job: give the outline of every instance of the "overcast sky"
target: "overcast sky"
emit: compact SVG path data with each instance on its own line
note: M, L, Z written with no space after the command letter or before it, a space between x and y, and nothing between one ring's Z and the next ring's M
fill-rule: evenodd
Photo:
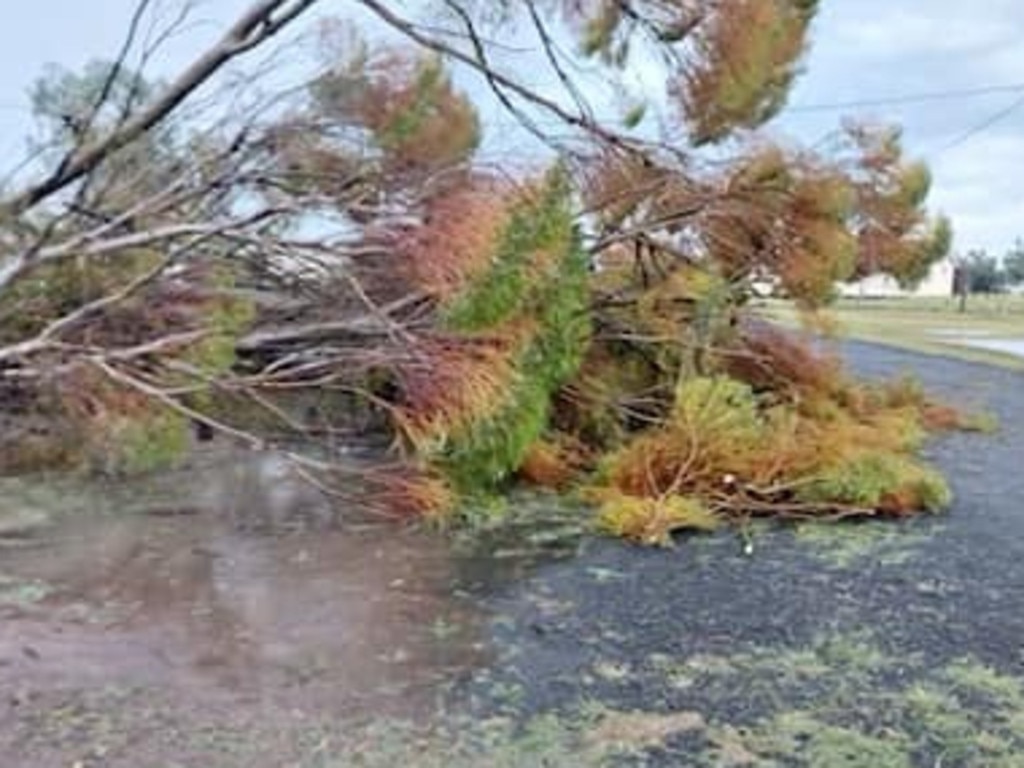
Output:
M1024 236L1024 1L1006 0L821 0L822 9L814 31L814 46L804 74L790 100L792 107L882 99L910 94L941 93L993 86L1023 86L1017 91L855 110L861 114L903 123L910 152L931 162L935 178L932 205L953 216L959 250L982 247L1001 253L1019 235ZM27 89L46 63L55 62L76 69L93 57L110 57L118 47L135 0L36 0L6 4L0 37L0 168L11 168L23 153L29 128ZM246 4L248 0L204 0L193 25L166 53L157 66L167 72L213 35ZM826 134L842 116L843 111L803 112L794 109L780 118L777 128L811 143ZM340 0L323 0L325 10L343 12L348 4ZM177 5L171 0L162 0L169 12Z
M857 101L919 93L956 91L990 86L1021 85L1020 92L873 108L861 112L904 124L907 148L930 162L935 179L931 204L953 216L959 250L982 247L1001 253L1019 236L1024 236L1024 2L1020 0L823 0L807 71L790 99L791 106ZM788 114L781 120L788 132L814 140L839 118L842 112ZM990 125L981 128L1014 105L1018 107Z

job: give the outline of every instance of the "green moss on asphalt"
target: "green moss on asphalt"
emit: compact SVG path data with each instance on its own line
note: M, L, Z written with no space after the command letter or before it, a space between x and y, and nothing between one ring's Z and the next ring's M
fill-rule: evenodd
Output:
M807 551L815 557L839 569L859 567L869 563L889 566L903 564L913 559L919 549L939 528L934 524L927 527L896 522L873 521L869 523L829 524L809 522L794 527L797 540L806 545Z
M1024 751L1024 694L1020 680L967 658L933 669L921 656L888 653L865 634L837 635L823 638L805 648L780 651L761 649L736 656L729 667L722 666L695 683L698 688L712 685L716 677L728 676L741 680L748 691L769 687L775 706L752 723L714 722L710 734L711 748L702 765L721 765L715 761L727 747L751 756L757 766L795 766L801 768L911 768L922 765L955 765L964 768L1010 768Z

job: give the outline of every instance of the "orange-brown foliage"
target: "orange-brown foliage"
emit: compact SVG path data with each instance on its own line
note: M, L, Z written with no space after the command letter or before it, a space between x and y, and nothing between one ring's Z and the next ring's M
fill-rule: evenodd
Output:
M476 111L467 97L457 92L438 58L391 49L374 56L357 56L322 78L316 89L321 109L326 113L366 128L384 154L389 170L398 172L449 167L463 162L471 156L479 143L480 128Z
M653 218L664 212L685 210L693 204L696 194L692 189L688 179L656 165L648 158L635 154L607 153L598 157L585 168L584 190L588 207L599 213L606 222L618 223L633 213L641 203Z
M744 325L734 346L721 354L721 368L731 376L750 385L756 392L769 391L778 394L791 401L800 398L836 395L846 383L839 358L814 350L809 344L792 333L763 322L751 322Z
M112 381L93 367L79 366L72 378L61 381L59 391L61 403L65 411L74 423L85 428L110 420L112 414L129 419L141 417L153 411L153 402L148 396L134 389L129 388Z
M693 140L697 143L719 140L737 127L756 127L775 114L782 105L795 72L796 64L804 50L810 15L803 9L809 4L783 0L732 0L716 5L697 29L689 61L672 91L681 104L685 118L691 124Z
M926 275L931 265L948 253L952 233L948 221L942 217L930 219L924 206L931 184L930 172L923 163L907 161L903 154L900 130L891 127L849 123L843 127L850 156L847 162L847 170L857 195L858 224L855 229L858 242L856 274L862 276L882 272L911 283Z
M481 179L474 183L448 187L427 203L423 224L400 233L393 244L398 259L397 272L417 288L442 301L447 300L490 267L508 217L508 198L493 184Z
M724 189L722 196L713 202L702 221L701 236L725 275L732 280L769 275L776 279L787 295L805 306L817 306L828 300L837 281L849 279L854 269L855 241L847 223L853 199L848 183L840 171L810 158L769 145L758 147L728 169L719 183Z
M405 362L394 365L394 369L401 394L401 400L394 413L397 426L413 446L424 455L451 437L459 435L494 413L504 403L511 379L516 375L512 358L514 346L504 339L445 338L438 336L420 340L414 354Z
M412 466L375 471L369 478L369 484L373 491L373 503L386 513L400 519L420 519L441 520L455 508L455 496L443 479L428 470Z
M552 440L540 440L531 445L517 474L520 479L529 484L543 488L560 491L568 489L589 466L588 452L583 445L566 436L559 436Z

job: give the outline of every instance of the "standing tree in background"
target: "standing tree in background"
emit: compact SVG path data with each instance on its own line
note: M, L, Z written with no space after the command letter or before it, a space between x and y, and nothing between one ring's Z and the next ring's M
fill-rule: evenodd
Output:
M1013 247L1003 256L1003 269L1006 277L1006 281L1009 285L1014 286L1024 284L1024 241L1018 238L1015 242Z
M164 86L147 80L143 73L129 70L124 63L93 59L78 73L53 65L47 67L30 92L33 114L42 134L32 141L41 160L51 164L59 164L69 151L114 131L131 114L151 104ZM182 164L181 156L186 150L175 120L167 120L106 157L90 175L88 188L82 192L73 214L95 221L105 215L103 205L125 208L125 203L109 199L121 196L138 198L143 195L155 193L172 182L175 172Z
M1006 276L997 258L983 250L969 251L965 259L965 266L968 277L968 292L973 293L988 294L999 293L1004 290L1007 281Z

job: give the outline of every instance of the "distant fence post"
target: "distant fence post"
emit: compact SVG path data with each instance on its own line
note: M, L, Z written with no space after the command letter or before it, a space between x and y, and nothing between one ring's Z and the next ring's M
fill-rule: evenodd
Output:
M969 272L969 267L963 263L959 263L954 266L952 286L953 297L959 297L959 311L963 314L966 310L966 303L970 285Z

